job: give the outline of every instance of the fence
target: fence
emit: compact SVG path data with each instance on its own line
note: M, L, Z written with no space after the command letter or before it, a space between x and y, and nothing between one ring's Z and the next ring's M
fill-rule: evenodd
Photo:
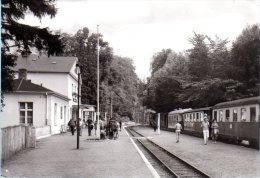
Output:
M4 128L1 129L2 133L2 161L4 161L10 158L10 157L23 149L28 148L35 148L36 144L35 128L30 126L27 126L20 125L16 126L12 126Z

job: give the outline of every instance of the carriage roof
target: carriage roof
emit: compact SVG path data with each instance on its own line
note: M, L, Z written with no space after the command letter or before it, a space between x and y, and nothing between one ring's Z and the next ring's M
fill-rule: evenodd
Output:
M199 108L186 111L183 113L190 113L202 111L207 111L211 109L213 107L205 107L203 108Z
M217 109L224 108L232 107L241 106L255 104L260 104L260 96L255 97L247 98L231 101L227 102L223 102L218 104L214 106L213 105L213 109Z
M193 109L189 108L186 108L188 109L183 109L175 110L168 113L170 114L180 114Z

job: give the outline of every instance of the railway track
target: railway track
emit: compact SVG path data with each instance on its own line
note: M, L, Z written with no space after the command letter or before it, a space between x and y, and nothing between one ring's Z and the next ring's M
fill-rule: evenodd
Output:
M175 177L179 178L184 177L204 177L206 178L211 177L205 173L197 168L188 163L181 159L177 156L169 152L163 148L151 141L151 140L147 139L141 134L135 131L132 127L128 127L127 130L134 139L141 144L144 149L152 156L165 171L167 171L167 177Z

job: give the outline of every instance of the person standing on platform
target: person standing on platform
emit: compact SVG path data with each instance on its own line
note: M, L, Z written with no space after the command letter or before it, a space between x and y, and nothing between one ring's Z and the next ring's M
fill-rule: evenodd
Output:
M120 119L119 123L120 127L120 131L121 131L122 125L122 121Z
M212 135L213 137L212 136L214 143L216 143L218 135L219 129L219 127L216 120L214 120L211 126L213 133Z
M179 141L179 136L182 129L182 127L180 123L178 121L177 124L175 126L176 139L176 143L180 142Z
M94 123L95 134L96 136L97 130L97 119Z
M156 132L157 128L157 124L154 120L153 123L154 132Z
M204 114L204 120L201 124L201 126L203 129L203 135L204 141L204 145L207 145L208 140L209 136L209 123L207 119L207 114Z
M91 132L93 128L93 121L90 119L87 120L88 128L88 136L91 136Z
M75 124L76 125L74 120L72 119L70 119L69 123L68 121L68 125L70 128L71 134L74 135L75 128Z

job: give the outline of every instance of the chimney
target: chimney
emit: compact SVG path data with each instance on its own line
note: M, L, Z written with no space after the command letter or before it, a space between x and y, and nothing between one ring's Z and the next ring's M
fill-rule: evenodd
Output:
M19 79L23 79L22 78L26 80L27 78L27 70L25 69L19 69L18 76Z

